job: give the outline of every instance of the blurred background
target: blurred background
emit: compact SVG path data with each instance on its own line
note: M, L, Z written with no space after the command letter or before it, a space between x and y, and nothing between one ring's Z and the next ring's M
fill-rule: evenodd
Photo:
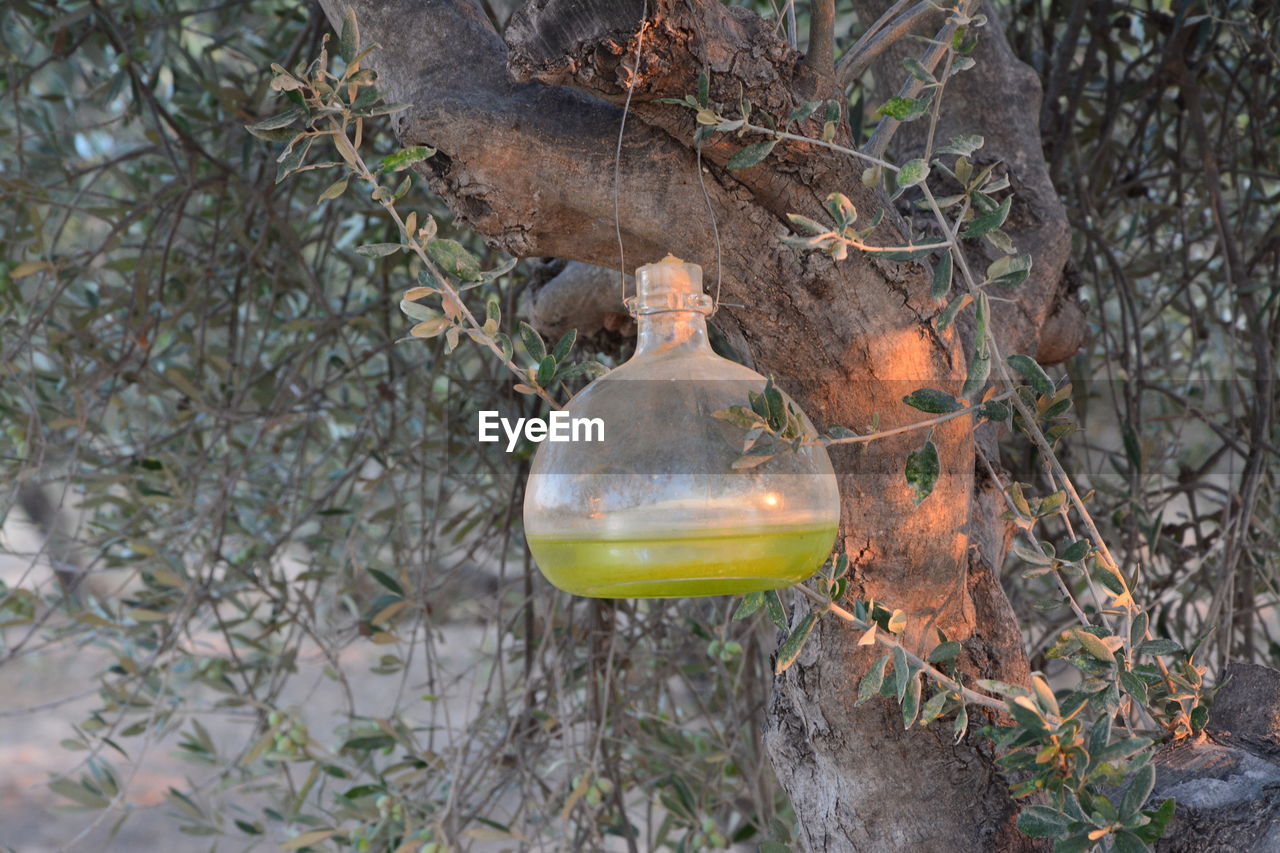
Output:
M469 849L788 849L792 818L759 744L776 631L764 618L733 622L734 599L621 602L574 600L550 588L531 566L518 521L529 447L509 456L473 442L471 413L480 408L537 409L511 390L495 359L466 342L446 357L443 340L411 341L397 302L415 273L403 256L367 259L352 248L399 238L364 192L317 202L333 175L307 170L276 183L278 149L243 129L280 109L268 66L299 67L318 55L329 26L318 6L293 0L8 0L0 10L0 599L0 846L13 851L326 849L325 826L353 827L351 849L407 852L446 837ZM1070 211L1075 250L1068 273L1089 309L1087 345L1067 363L1082 431L1066 440L1067 465L1094 490L1095 515L1157 616L1159 633L1188 642L1203 635L1211 674L1229 657L1279 666L1280 472L1273 352L1280 351L1280 35L1267 2L999 3L1015 52L1039 74L1047 96L1039 120L1054 181ZM1043 578L1024 578L1014 557L1003 580L1021 619L1034 667L1071 617ZM557 270L554 259L530 259L471 293L477 306L496 296L508 318L520 317L527 290ZM502 263L416 181L399 207L432 216L492 268ZM609 365L628 353L626 335L605 331L578 346ZM398 150L385 119L366 124L366 157ZM1015 444L1002 461L1021 480L1036 485L1040 467ZM848 45L867 24L842 5L837 31ZM493 1L484 9L501 29L512 5ZM782 27L782 3L753 6ZM1166 59L1176 52L1195 57L1190 72ZM874 112L854 89L854 111Z

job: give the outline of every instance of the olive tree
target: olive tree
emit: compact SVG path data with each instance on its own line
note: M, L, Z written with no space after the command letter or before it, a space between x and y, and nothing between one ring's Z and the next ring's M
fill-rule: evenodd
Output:
M1101 571L1111 603L1089 617L1061 587L1083 622L1062 650L1090 660L1104 720L1149 688L1134 674L1143 653L1170 732L1198 738L1207 722L1199 670L1188 660L1171 676L1130 588L1051 447L1067 431L1052 424L1064 401L1040 367L1069 359L1083 338L1083 315L1065 275L1071 232L1042 151L1040 86L1036 75L1013 56L997 17L972 5L859 3L858 18L876 22L835 62L833 2L811 4L807 52L801 54L780 27L749 10L708 2L529 2L497 32L489 16L468 2L326 2L331 23L377 47L361 57L387 99L408 105L395 119L400 142L433 152L414 166L457 215L494 245L517 257L552 256L600 269L572 268L545 285L535 300L545 331L602 325L602 314L618 313L616 268L675 254L702 263L723 287L717 326L744 360L777 378L829 438L843 496L838 572L829 579L839 619L792 615L764 738L809 849L1038 849L1033 836L1079 837L1062 844L1136 846L1155 774L1140 771L1121 810L1020 808L1016 797L1051 792L1042 784L1018 786L1018 778L1070 751L1054 738L1034 762L995 764L996 751L958 725L959 737L913 726L922 698L918 681L931 648L952 661L952 677L937 673L934 713L966 698L961 679L1004 693L1016 732L1056 726L1073 714L1042 693L1037 706L1019 629L998 577L1015 531L1041 517L1079 513L1080 538L1059 554L1049 546L1029 558L1053 571L1085 560ZM989 379L1031 383L1006 395L1060 490L1032 505L992 462L1001 416L958 401L981 401ZM878 693L885 673L875 608L851 613L838 606L846 598L886 604L898 704L859 701L869 667ZM864 145L853 142L848 90L871 67L879 123ZM1110 720L1089 730L1094 765L1140 750L1110 742ZM975 711L992 725L1009 720L995 703ZM932 427L924 448L914 427ZM1026 746L1015 733L1001 747Z

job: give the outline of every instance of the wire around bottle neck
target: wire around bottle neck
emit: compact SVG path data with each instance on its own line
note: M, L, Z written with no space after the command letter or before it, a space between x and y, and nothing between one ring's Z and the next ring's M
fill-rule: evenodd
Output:
M704 316L710 316L715 308L711 296L700 293L663 293L657 294L649 293L625 298L624 303L632 317L639 318L645 316L664 313L695 312Z

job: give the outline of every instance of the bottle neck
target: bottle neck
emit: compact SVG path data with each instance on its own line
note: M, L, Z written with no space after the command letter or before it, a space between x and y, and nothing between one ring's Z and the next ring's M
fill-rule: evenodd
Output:
M686 350L710 348L705 315L697 310L684 311L665 311L641 315L637 318L638 330L636 354L649 354L677 349Z

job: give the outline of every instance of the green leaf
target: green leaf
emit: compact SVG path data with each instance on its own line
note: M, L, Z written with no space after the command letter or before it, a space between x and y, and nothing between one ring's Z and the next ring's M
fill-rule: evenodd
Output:
M1060 559L1066 562L1077 562L1085 558L1090 550L1090 544L1088 540L1081 539L1075 541L1058 555Z
M440 316L439 312L422 304L401 299L400 308L404 314L417 321L422 322L436 319Z
M393 199L398 200L404 196L412 186L412 174L406 174L392 195Z
M501 321L501 310L499 302L496 296L491 296L486 300L485 313L486 318L483 327L484 331L491 336L496 334Z
M571 352L576 341L577 332L575 328L564 333L553 348L552 354L556 361L562 363L566 361Z
M977 238L1003 226L1011 207L1012 196L1008 196L993 210L972 220L966 229L961 235L962 238Z
M445 273L464 281L481 281L483 277L478 259L456 241L449 239L437 239L430 242L427 247L427 254Z
M1151 738L1143 737L1130 737L1107 745L1093 751L1091 758L1093 762L1098 764L1123 760L1144 750L1151 746L1154 742Z
M381 96L377 89L373 85L362 87L354 102L351 105L352 112L356 114L362 114L374 106L379 100Z
M1032 565L1041 566L1052 566L1053 562L1051 558L1038 548L1025 545L1020 541L1015 540L1012 545L1012 550L1020 559Z
M893 650L893 659L896 697L900 703L905 695L913 673L905 655L905 650L900 646L895 646Z
M397 252L404 248L402 244L398 243L377 243L358 246L353 250L359 255L370 258L376 258L388 256Z
M810 218L797 214L792 214L788 213L787 218L792 224L813 234L818 234L829 233L832 229Z
M930 172L930 167L923 159L917 158L903 164L896 176L895 182L898 188L904 188L914 186L925 180Z
M83 784L68 778L63 778L49 782L48 786L52 791L86 808L99 809L106 808L111 802L101 794L91 790Z
M940 390L929 388L922 388L915 391L903 398L903 402L914 408L927 413L942 414L956 411L964 407L954 396Z
M1032 357L1021 354L1016 354L1008 357L1007 362L1014 370L1026 379L1037 393L1043 395L1052 394L1055 386L1041 366Z
M1007 233L1001 229L995 229L984 235L985 239L998 249L1003 253L1009 255L1014 254L1016 250L1011 239Z
M282 157L279 161L275 183L280 183L285 178L301 167L316 137L308 137L295 145L292 150Z
M996 284L1001 287L1017 287L1026 280L1032 271L1032 255L1006 255L995 260L987 269L987 277L986 284Z
M1121 829L1114 834L1112 853L1151 853L1151 848L1136 834L1125 829Z
M990 351L984 338L978 338L975 344L975 351L969 363L966 380L961 390L962 396L969 399L975 398L986 385L991 369L991 360ZM980 308L985 302L983 299L979 299Z
M953 725L953 731L955 735L955 739L957 743L964 737L967 731L968 723L968 719L967 708L962 705L959 709Z
M704 72L699 74L697 82L698 86L698 102L700 106L707 107L709 103L709 76Z
M984 138L980 135L960 135L952 138L949 144L938 149L937 154L953 154L965 157L969 157L984 144Z
M1183 647L1174 640L1159 638L1144 642L1135 650L1140 654L1159 656L1173 655L1183 651Z
M1115 655L1096 635L1083 630L1077 629L1073 631L1073 636L1079 641L1086 652L1098 660L1108 663L1115 663Z
M951 695L947 690L942 689L932 695L921 709L920 720L923 724L927 724L941 716Z
M915 120L925 115L928 111L931 99L925 98L912 98L896 96L889 99L877 109L877 113L882 116L888 116L902 122L907 122Z
M751 144L740 150L731 157L726 164L726 168L730 170L744 169L756 165L764 160L777 144L778 140L775 138Z
M765 603L766 611L772 623L780 630L787 630L787 623L784 609L779 595L777 590L769 590L765 592Z
M1130 633L1130 643L1135 647L1140 646L1143 642L1149 627L1149 617L1146 611L1140 611L1134 617L1131 624Z
M776 429L781 429L786 422L787 415L785 402L780 391L772 382L772 377L767 381L764 391L764 398L768 407L768 418L770 425Z
M349 7L346 11L340 33L339 46L339 54L345 62L350 63L359 52L359 31L354 9Z
M1154 765L1148 763L1138 771L1123 796L1120 807L1120 818L1126 823L1132 823L1146 802L1154 788L1156 780L1156 771Z
M765 602L765 598L762 591L757 591L746 594L743 598L733 617L733 621L738 621L747 618L762 609Z
M522 342L529 356L536 362L540 362L546 357L547 353L544 343L539 333L528 324L522 320L518 325L518 331Z
M1053 848L1053 853L1088 853L1097 849L1094 841L1089 838L1087 833L1082 834L1072 835L1057 841Z
M884 681L886 671L891 655L885 654L876 660L859 682L859 689L856 704L861 705L869 699L879 694Z
M536 373L535 380L538 384L544 387L552 381L556 373L557 365L556 361L552 356L548 355L541 360Z
M339 197L346 191L348 184L348 178L346 176L327 187L318 197L317 202L329 200Z
M329 838L337 833L338 829L323 829L305 832L281 844L278 849L282 851L293 851L316 844Z
M986 273L986 283L1004 287L1015 287L1022 284L1029 276L1032 265L1032 258L1030 254L1003 256L990 264Z
M1064 814L1047 806L1033 805L1024 808L1017 819L1017 828L1025 835L1037 838L1056 838L1065 834L1071 822L1069 818Z
M1017 696L1010 700L1006 704L1015 720L1022 728L1039 736L1046 734L1049 730L1042 714L1031 699L1025 696Z
M609 372L609 368L599 362L593 361L584 361L569 366L558 372L558 377L563 383L583 375L589 382Z
M816 623L816 614L811 610L801 620L794 631L786 638L778 650L775 665L775 673L780 674L790 667L798 657L813 629Z
M915 673L909 681L906 692L902 701L902 716L905 729L909 729L915 721L919 711L922 687L920 673Z
M744 430L758 430L767 426L766 421L754 411L744 406L734 406L711 413L711 417L733 424Z
M935 265L931 288L931 297L936 301L942 301L951 290L953 278L953 263L951 251L947 250L943 254L938 263Z
M953 321L957 313L973 301L973 297L969 293L965 292L957 295L939 314L936 321L936 327L939 332L945 331Z
M957 641L952 640L940 644L931 651L928 657L929 663L939 663L949 661L957 657L961 650L961 644Z
M404 590L398 582L387 574L377 569L369 568L368 572L384 587L403 598L405 595Z
M266 132L290 127L295 121L303 115L303 110L292 108L276 115L245 126L250 133L270 141L276 141L261 135Z
M1134 830L1134 834L1145 842L1152 843L1163 837L1165 830L1175 811L1175 802L1171 797L1164 800L1157 809L1143 811L1150 819L1148 823Z
M786 117L786 122L788 123L807 120L822 105L823 101L809 101L793 109Z
M915 57L909 57L903 60L903 64L912 77L920 81L928 83L937 83L936 77L927 69Z
M910 453L906 461L905 474L908 484L912 487L914 504L918 506L927 498L934 488L940 473L940 465L936 447L931 440L927 440L923 447Z
M1032 688L1036 695L1036 699L1042 709L1047 713L1057 715L1062 714L1053 691L1043 677L1034 674L1031 680Z
M1004 403L998 400L991 400L986 403L980 408L978 413L980 417L991 421L1000 422L1004 422L1008 420L1010 416L1010 408Z
M843 194L837 192L829 194L824 202L824 206L838 227L842 229L856 221L857 217L857 212L856 208L849 198Z
M387 156L382 161L378 171L386 171L397 172L405 169L434 155L436 150L426 146L409 146Z

